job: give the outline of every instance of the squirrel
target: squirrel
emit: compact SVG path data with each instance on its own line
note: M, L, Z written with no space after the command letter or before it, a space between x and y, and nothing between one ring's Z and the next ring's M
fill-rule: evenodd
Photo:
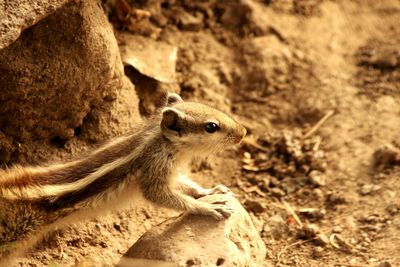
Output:
M25 250L31 246L52 227L58 227L61 222L70 222L92 213L97 214L94 210L115 209L115 204L131 198L136 194L157 205L194 214L209 215L219 220L226 218L234 211L223 202L209 204L196 199L200 197L217 193L230 193L229 189L221 184L207 190L183 175L184 168L194 156L205 156L223 149L228 146L240 143L246 134L246 129L227 114L200 103L183 101L179 95L169 93L166 98L166 102L157 114L139 123L127 134L111 141L79 158L65 162L35 167L26 167L16 166L0 171L0 262L11 255L14 250Z

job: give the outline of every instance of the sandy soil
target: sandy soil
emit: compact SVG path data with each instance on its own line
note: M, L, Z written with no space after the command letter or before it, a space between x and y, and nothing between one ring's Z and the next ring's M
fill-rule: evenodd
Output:
M400 110L400 51L399 40L400 2L387 0L288 1L245 1L225 3L211 1L164 1L161 5L156 1L143 1L135 7L150 11L152 18L141 22L144 26L137 33L178 47L178 76L182 97L213 105L233 114L250 130L249 139L241 146L193 163L193 177L203 185L210 186L220 183L229 185L251 214L255 224L267 246L266 266L396 266L400 266L400 184L398 180L400 173L395 161L374 166L374 152L387 143L399 148ZM145 230L177 213L145 206L57 231L20 263L24 266L69 266L91 260L96 265L112 265ZM314 132L309 131L327 114L333 114ZM123 24L114 22L118 31L126 30Z

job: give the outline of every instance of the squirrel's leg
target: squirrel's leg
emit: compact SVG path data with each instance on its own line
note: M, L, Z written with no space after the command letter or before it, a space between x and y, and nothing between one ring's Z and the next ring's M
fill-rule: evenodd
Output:
M143 195L146 199L158 205L177 210L182 210L194 214L208 215L212 216L216 219L221 220L230 216L233 211L233 209L226 205L225 206L225 201L222 201L214 203L208 203L197 200L189 196L177 191L172 190L168 184L164 183L153 184L151 187L142 187Z
M191 180L186 176L182 174L180 174L177 183L177 189L182 192L186 194L195 198L198 198L209 195L221 193L224 194L233 194L230 190L230 189L223 185L218 185L212 188L210 188L206 189L202 187L195 182Z

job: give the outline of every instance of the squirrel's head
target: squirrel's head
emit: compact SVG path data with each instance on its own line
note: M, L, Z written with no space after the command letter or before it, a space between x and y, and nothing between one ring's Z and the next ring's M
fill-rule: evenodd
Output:
M179 148L196 154L204 154L214 152L221 150L227 146L237 144L243 139L246 134L246 129L240 124L228 115L211 107L197 103L183 101L179 95L170 93L167 97L166 105L162 110L161 128L162 134Z

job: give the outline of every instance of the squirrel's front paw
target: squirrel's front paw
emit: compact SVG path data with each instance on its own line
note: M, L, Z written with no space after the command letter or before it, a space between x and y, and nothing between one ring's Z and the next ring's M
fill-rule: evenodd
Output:
M233 195L232 191L227 187L221 184L209 189L205 189L198 193L200 197L209 195L218 194L231 194Z
M219 185L218 185L210 189L211 191L210 195L211 194L216 194L220 193L225 194L233 194L231 190L227 187L221 184Z
M193 213L204 215L208 215L213 217L218 220L222 220L225 218L229 218L234 211L233 208L230 207L226 205L226 201L219 201L211 204L206 204L199 208L194 212Z

